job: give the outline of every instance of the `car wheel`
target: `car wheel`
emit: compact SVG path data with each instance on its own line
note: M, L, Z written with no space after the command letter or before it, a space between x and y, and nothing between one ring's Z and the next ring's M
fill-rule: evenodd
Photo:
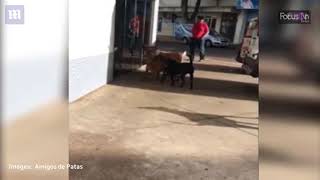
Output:
M185 37L184 36L183 41L185 44L189 44L189 41L187 37Z
M211 41L210 40L206 40L205 42L205 46L208 47L212 47L213 45Z

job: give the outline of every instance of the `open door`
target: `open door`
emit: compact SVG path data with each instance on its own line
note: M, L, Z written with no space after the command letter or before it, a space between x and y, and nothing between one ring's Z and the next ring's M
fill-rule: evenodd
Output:
M117 0L116 4L115 39L115 44L114 42L115 50L115 66L114 68L116 73L115 76L117 76L119 72L135 70L143 64L143 47L148 43L148 39L150 31L151 9L151 0Z

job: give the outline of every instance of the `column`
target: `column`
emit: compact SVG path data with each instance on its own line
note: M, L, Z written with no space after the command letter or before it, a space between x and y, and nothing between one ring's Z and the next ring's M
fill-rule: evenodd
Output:
M240 44L242 40L245 27L246 23L246 14L245 10L241 10L240 14L238 16L236 27L233 43L236 44Z
M150 27L151 25L150 29L149 40L148 45L155 45L157 36L158 17L159 11L159 0L153 0L151 6L152 6L151 15L151 20Z

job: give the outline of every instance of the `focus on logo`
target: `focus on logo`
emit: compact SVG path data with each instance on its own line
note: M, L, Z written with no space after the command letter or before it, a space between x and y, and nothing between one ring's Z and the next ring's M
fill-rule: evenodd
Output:
M279 23L282 24L311 24L311 12L306 10L301 11L297 10L292 11L286 10L284 11L280 11L279 14Z

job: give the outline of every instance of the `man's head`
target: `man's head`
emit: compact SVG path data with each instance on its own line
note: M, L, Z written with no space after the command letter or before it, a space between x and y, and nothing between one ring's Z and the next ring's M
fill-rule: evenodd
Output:
M204 22L204 16L198 16L198 21L200 22Z

